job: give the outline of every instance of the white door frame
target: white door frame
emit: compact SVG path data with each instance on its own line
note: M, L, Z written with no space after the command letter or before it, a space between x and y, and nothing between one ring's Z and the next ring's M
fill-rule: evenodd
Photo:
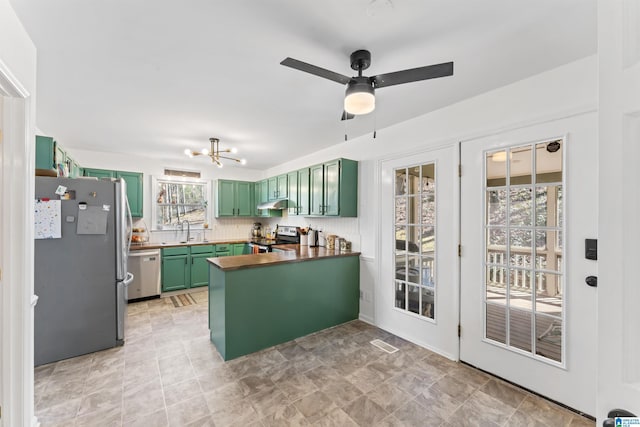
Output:
M599 176L599 236L598 327L599 343L597 417L600 426L611 409L625 409L640 417L640 323L638 315L638 302L640 298L640 288L638 284L638 267L640 227L637 216L640 205L640 197L638 193L640 149L637 142L640 137L640 53L640 0L598 0L599 117L599 152L601 172Z
M4 63L0 60L0 100L3 104L3 139L0 148L1 175L0 192L2 199L0 206L0 266L2 270L0 320L1 335L0 366L0 393L2 408L1 426L19 426L37 425L37 420L34 416L33 341L33 309L36 299L33 294L33 210L35 159L33 123L31 110L34 106L33 97L19 82Z

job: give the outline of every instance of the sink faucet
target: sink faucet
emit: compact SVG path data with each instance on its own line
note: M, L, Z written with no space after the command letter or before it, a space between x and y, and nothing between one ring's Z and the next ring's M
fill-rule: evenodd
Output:
M180 224L181 226L181 228L184 232L184 223L188 224L187 225L187 234L186 241L189 242L190 240L190 224L188 220L183 220Z

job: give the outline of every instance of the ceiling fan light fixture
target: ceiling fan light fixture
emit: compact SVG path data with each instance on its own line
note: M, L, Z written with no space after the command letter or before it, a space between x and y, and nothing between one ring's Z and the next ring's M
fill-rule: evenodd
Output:
M366 77L354 77L349 83L346 90L344 102L344 110L350 114L359 115L370 113L375 109L375 96L373 86Z

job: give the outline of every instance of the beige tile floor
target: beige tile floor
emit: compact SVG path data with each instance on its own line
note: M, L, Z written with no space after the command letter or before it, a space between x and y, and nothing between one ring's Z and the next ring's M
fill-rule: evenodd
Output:
M360 321L351 322L225 363L208 339L206 291L192 294L198 304L175 308L167 298L129 305L126 346L37 367L35 371L36 413L43 426L400 426L596 426L593 422L542 399L471 368L451 361ZM397 353L388 354L371 345L370 341L378 337L400 349Z

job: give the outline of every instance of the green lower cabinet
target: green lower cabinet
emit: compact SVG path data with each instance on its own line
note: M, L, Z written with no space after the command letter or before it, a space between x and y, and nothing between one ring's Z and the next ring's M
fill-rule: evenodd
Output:
M233 253L230 251L216 251L215 256L218 257L230 256Z
M163 292L180 290L208 285L209 278L208 265L206 259L215 256L215 245L197 245L193 246L181 246L162 249L162 275L161 280Z
M214 257L213 253L207 254L199 254L191 255L190 288L204 286L208 285L209 275L209 265L206 258Z
M162 256L162 291L165 292L186 289L190 287L190 272L189 255L174 255L170 256Z
M238 255L249 254L249 248L248 244L233 244L232 247L232 255Z

